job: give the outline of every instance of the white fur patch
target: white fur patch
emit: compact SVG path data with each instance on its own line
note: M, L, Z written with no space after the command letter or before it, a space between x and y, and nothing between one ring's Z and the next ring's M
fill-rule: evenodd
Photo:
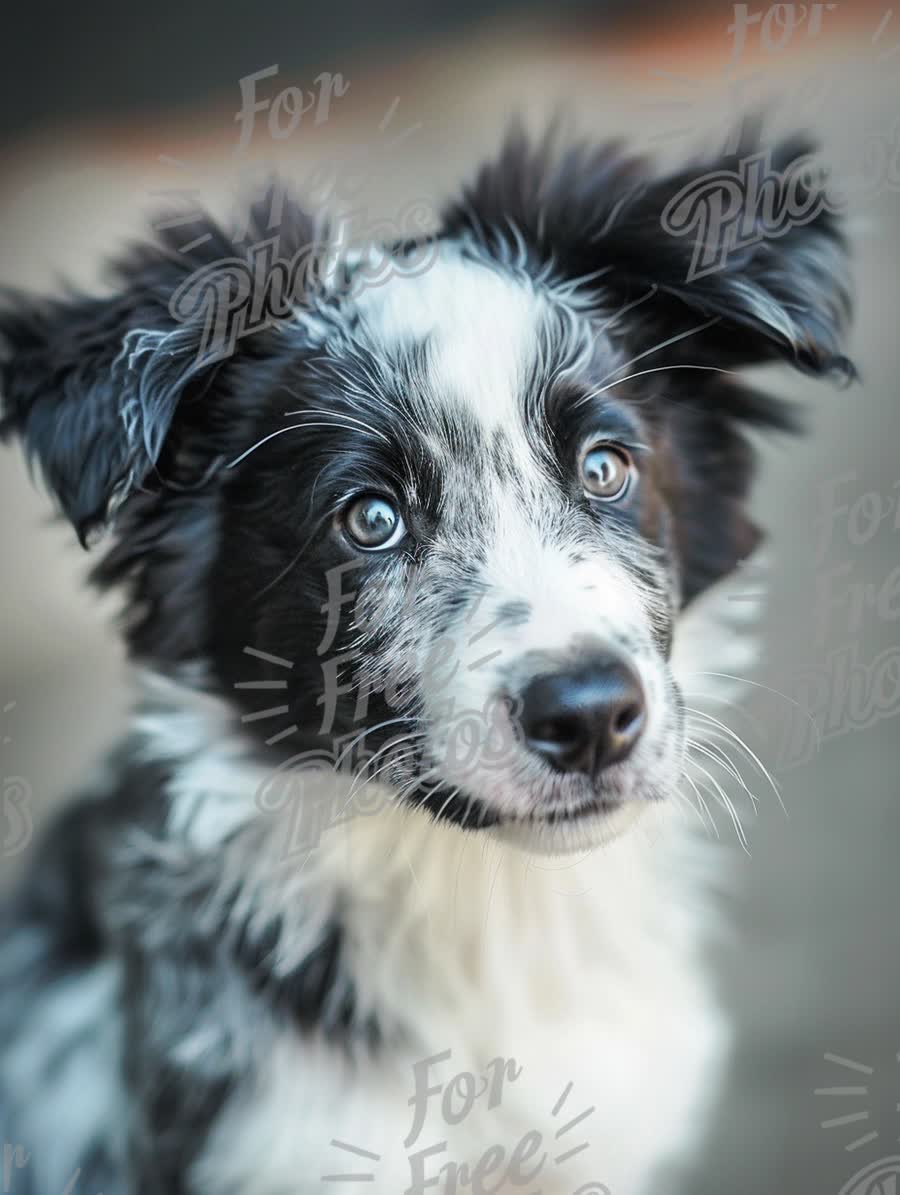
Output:
M393 276L381 287L363 292L359 302L362 318L377 344L394 345L428 337L432 344L431 377L449 397L466 403L487 431L498 426L510 430L520 422L517 404L525 378L523 371L534 362L539 328L548 311L548 297L529 282L471 259L463 260L457 247L446 247L430 269L417 277Z
M550 1160L541 1176L540 1190L567 1194L590 1181L639 1195L659 1161L685 1149L694 1141L726 1035L695 967L698 921L684 895L693 878L675 858L679 846L677 815L667 810L610 846L574 859L542 860L403 810L392 810L336 828L302 867L273 869L262 858L250 882L266 909L304 909L314 925L336 899L341 909L363 1013L376 1012L387 1031L388 1045L381 1054L346 1057L315 1040L284 1034L272 1053L260 1058L258 1076L232 1103L198 1167L198 1186L228 1195L250 1189L270 1195L359 1189L355 1182L324 1182L323 1175L372 1172L365 1189L395 1195L411 1186L410 1135L415 1062L451 1050L451 1058L430 1068L430 1079L446 1083L461 1070L481 1076L494 1058L513 1059L523 1071L494 1110L482 1104L456 1126L444 1121L439 1099L431 1099L417 1149L447 1140L447 1151L432 1158L427 1174L449 1161L474 1163L493 1146L510 1156L524 1133L538 1131L551 1158L584 1141L590 1148L558 1166ZM568 1140L554 1137L563 1123L589 1108L594 1109ZM336 1140L380 1156L378 1161L357 1157L331 1143ZM553 1117L553 1107L572 1084L565 1117Z

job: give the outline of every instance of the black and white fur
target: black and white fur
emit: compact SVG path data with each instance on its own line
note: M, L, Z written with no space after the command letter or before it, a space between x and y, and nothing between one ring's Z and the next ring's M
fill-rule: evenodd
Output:
M185 256L164 236L118 262L109 297L8 298L2 314L4 431L18 434L83 541L109 523L112 532L94 579L126 595L125 634L141 678L131 734L50 832L6 921L0 946L0 1142L22 1144L31 1161L13 1173L13 1191L59 1195L79 1170L77 1191L284 1195L360 1189L322 1176L372 1170L370 1189L395 1195L411 1185L407 1149L415 1062L451 1050L433 1081L511 1057L523 1069L497 1106L448 1125L434 1099L418 1145L449 1141L435 1163L470 1162L537 1129L556 1157L554 1104L572 1083L565 1116L593 1107L578 1131L591 1148L541 1173L544 1195L601 1182L617 1195L641 1195L663 1163L680 1160L699 1142L729 1033L698 959L712 914L708 859L684 822L684 681L690 670L720 664L691 657L716 591L759 540L745 509L753 466L745 429L788 426L783 405L736 378L734 370L781 357L806 373L851 375L840 345L849 310L843 237L829 214L730 255L722 271L686 283L693 245L662 231L664 204L693 177L734 163L711 158L668 177L616 146L562 151L517 132L443 217L429 269L354 289L353 264L313 285L288 317L238 342L226 360L197 364L198 327L172 320L168 301L189 272L238 252L211 221L209 241ZM448 709L481 711L525 682L541 660L586 652L599 642L625 655L642 680L648 723L633 753L594 780L554 773L511 734L500 765L447 762ZM406 739L377 785L381 807L339 820L303 858L285 848L292 803L259 801L274 770L362 731L370 751ZM574 473L579 447L592 438L630 444L637 469L633 495L622 508L587 502ZM357 553L340 527L340 509L360 489L394 495L408 535L391 551ZM345 603L326 658L327 575L344 563L360 601ZM348 652L333 725L322 735L323 659ZM283 259L322 235L299 208L290 207L280 234ZM303 799L319 784L354 802L361 776L325 770L306 777ZM785 169L808 148L796 141L775 148L773 169ZM335 1140L379 1154L378 1163L342 1153ZM435 681L435 646L452 665ZM252 719L268 706L287 706L282 716Z

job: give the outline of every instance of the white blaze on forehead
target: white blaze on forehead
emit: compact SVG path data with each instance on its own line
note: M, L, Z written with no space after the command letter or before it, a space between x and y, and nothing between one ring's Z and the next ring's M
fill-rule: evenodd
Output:
M429 386L435 396L445 395L466 403L487 431L499 426L510 432L520 423L520 396L539 352L539 329L549 310L549 299L534 289L529 282L474 260L462 258L456 248L446 247L428 270L418 277L392 276L384 285L364 291L357 304L368 331L388 347L427 337L431 347Z

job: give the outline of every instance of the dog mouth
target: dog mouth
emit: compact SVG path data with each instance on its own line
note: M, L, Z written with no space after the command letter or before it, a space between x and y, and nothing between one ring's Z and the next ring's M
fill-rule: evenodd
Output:
M561 798L552 802L546 801L535 807L522 811L501 807L482 797L460 791L450 784L410 796L415 806L428 812L437 820L453 823L463 829L472 830L511 827L522 828L552 828L611 816L636 799L609 793L596 792L585 798L576 801Z
M554 826L583 821L595 817L610 816L625 805L625 799L598 796L575 806L553 807L534 811L524 817L501 819L520 825L533 825Z
M660 729L652 724L635 749L598 770L565 770L531 749L505 704L492 706L493 718L481 715L465 742L465 750L454 751L439 737L432 738L427 724L423 725L421 736L411 749L403 737L403 755L395 771L383 765L381 752L376 752L380 777L401 794L402 804L427 813L433 820L469 831L506 830L525 841L571 827L581 827L581 836L605 835L604 823L620 824L631 807L633 811L658 802L666 796L677 746L677 727L666 721Z

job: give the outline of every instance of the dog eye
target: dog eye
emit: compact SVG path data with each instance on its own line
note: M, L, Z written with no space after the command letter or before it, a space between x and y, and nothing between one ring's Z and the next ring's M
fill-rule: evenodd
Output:
M600 444L589 449L582 459L581 468L581 475L586 494L590 497L609 502L620 500L629 489L634 470L631 456L623 447L606 444Z
M382 550L395 546L405 536L406 528L397 508L388 498L375 494L366 494L353 499L344 510L342 517L344 530L350 540L357 546L365 550Z

